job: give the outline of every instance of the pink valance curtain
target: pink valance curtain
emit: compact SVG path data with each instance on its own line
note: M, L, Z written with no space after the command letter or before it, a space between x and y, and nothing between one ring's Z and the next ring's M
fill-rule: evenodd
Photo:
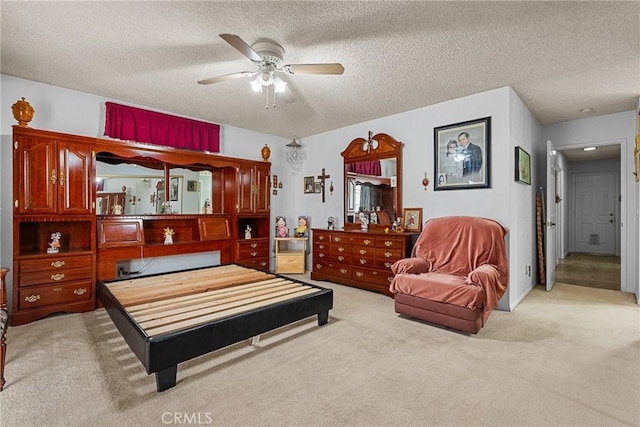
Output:
M213 152L219 152L220 148L219 138L220 126L216 124L208 123L117 104L110 102L106 102L106 115L104 135L114 138L139 142L143 142L180 148Z
M382 176L381 167L381 163L378 159L373 161L366 161L362 162L352 163L348 165L348 172L352 172L358 174L373 176Z

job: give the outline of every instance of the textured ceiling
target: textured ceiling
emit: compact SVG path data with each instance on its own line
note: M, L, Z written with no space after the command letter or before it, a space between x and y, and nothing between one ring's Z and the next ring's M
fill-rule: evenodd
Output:
M285 137L302 137L504 86L511 86L541 124L545 124L636 109L640 90L640 2L320 2L308 1L286 2L182 2L1 2L1 73L210 121ZM255 71L254 64L217 36L221 33L237 34L250 45L266 37L285 47L284 63L312 63L339 62L346 68L342 76L300 75L286 76L297 101L289 103L278 102L276 108L265 109L265 94L253 93L246 78L202 86L195 82L209 77L241 71ZM590 114L579 113L585 106L593 109Z

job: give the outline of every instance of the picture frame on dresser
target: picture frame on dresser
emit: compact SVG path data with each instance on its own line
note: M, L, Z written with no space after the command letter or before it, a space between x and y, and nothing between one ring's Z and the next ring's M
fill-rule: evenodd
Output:
M404 230L408 231L417 232L421 232L422 218L422 208L405 208L403 211L403 218Z

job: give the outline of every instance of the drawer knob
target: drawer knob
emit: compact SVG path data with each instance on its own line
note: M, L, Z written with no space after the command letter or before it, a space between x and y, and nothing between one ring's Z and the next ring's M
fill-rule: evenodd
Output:
M83 295L84 294L88 291L87 290L86 288L76 288L73 293L79 296Z
M40 295L32 295L25 297L25 301L31 303L33 303L39 300L40 299Z
M65 266L65 261L53 261L52 263L51 261L51 266L55 268L59 268Z
M65 278L65 274L60 274L59 273L51 275L51 279L55 281L59 281Z

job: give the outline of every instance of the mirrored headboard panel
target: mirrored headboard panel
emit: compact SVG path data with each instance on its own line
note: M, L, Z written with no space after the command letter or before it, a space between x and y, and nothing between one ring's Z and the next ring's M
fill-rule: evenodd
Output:
M369 228L374 230L388 227L398 217L402 216L402 144L387 134L381 133L374 135L369 131L368 139L355 138L341 154L344 161L344 219L345 229L353 229L360 228L359 212L363 212L371 218L371 213L375 213L374 217L376 221L370 223Z

